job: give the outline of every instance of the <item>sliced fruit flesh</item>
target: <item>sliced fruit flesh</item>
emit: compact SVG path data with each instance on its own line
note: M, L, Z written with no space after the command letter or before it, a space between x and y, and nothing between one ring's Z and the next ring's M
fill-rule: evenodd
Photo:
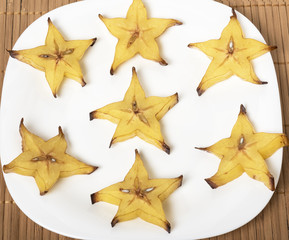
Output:
M124 97L123 101L118 102L107 105L90 113L90 120L97 119L106 119L114 123L118 124L111 141L110 146L114 143L123 141L137 136L147 142L152 144L168 153L170 152L170 148L164 141L161 131L159 121L178 101L178 93L168 97L146 97L137 77L135 68L133 68L133 74L131 83Z
M37 69L45 72L46 79L49 85L55 98L64 77L68 77L78 82L83 86L86 84L84 80L82 71L79 62L83 56L88 47L93 45L97 39L95 38L87 40L79 40L67 41L63 38L61 34L53 24L49 17L48 19L48 25L49 23L48 32L46 38L45 45L37 47L31 49L19 50L20 51L10 50L9 52L11 57L18 59L18 60L28 64Z
M22 175L34 177L41 194L42 196L49 191L60 178L67 177L78 174L89 174L95 171L97 167L86 164L67 154L66 153L67 144L63 133L60 126L58 135L46 141L28 131L28 130L24 125L22 118L20 125L20 134L22 138L22 153L10 163L3 166L4 173L16 173Z
M215 84L225 80L234 75L235 75L246 81L256 84L265 84L268 82L261 81L256 75L251 64L251 60L260 56L269 51L276 49L276 46L269 46L263 43L253 39L243 38L243 32L234 9L233 10L233 14L228 24L222 32L220 39L216 40L211 40L204 42L192 43L187 46L192 47L196 47L202 51L213 60L212 61L209 66L197 89L198 94L201 95L209 88Z
M289 145L289 140L284 134L272 133L264 133L262 132L256 133L250 121L247 116L245 107L241 105L238 118L232 130L230 138L226 138L221 140L209 147L198 149L203 150L213 153L222 160L221 161L217 173L213 176L206 179L207 183L213 188L216 188L225 184L241 176L245 172L250 177L264 183L266 187L273 191L275 190L274 178L268 169L265 159L269 158L275 151L282 147Z
M134 219L139 217L143 220L164 228L168 232L170 232L171 227L165 216L165 214L162 206L162 202L181 185L183 176L177 178L167 179L149 179L148 174L136 149L136 155L135 162L123 181L112 185L101 190L95 193L91 194L91 198L92 204L101 201L107 202L119 206L118 210L111 223L112 227L117 223Z
M113 74L118 67L120 65L137 54L139 54L143 57L147 59L156 61L163 65L167 65L166 61L160 57L159 48L157 42L154 40L158 37L168 28L175 25L179 25L183 24L180 21L172 19L164 19L154 18L148 19L146 9L141 0L134 0L130 7L127 13L126 18L106 18L101 15L98 16L104 23L112 35L118 38L118 42L116 46L115 54L113 63L111 67L110 73Z

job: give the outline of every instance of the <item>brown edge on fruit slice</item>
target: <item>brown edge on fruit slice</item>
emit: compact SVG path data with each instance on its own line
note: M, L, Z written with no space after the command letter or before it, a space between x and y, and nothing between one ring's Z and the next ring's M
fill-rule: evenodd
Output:
M169 233L171 233L171 224L166 220L165 224L165 228L164 229Z
M166 220L166 225L165 229L169 234L171 231L171 226L169 222L167 221Z
M284 146L289 146L289 141L288 137L284 134L282 134L281 138L282 136L282 142Z
M234 8L232 8L232 16L229 18L236 18L237 20L237 17L236 12Z
M167 66L169 64L163 59L162 58L160 62L159 60L159 64L163 66Z
M49 16L47 20L48 22L48 24L53 24L51 18Z
M12 58L16 58L16 60L18 55L19 55L18 51L12 50L10 50L6 49L6 50Z
M274 45L275 46L268 46L270 52L271 51L277 49L278 47Z
M119 221L115 216L111 222L111 226L114 227Z
M205 91L206 90L202 90L201 87L198 87L197 90L198 96L201 96Z
M24 125L24 119L22 116L19 126L19 131L22 139L21 143L22 147L21 145L22 151L23 152L24 151L23 140L23 136L21 132L22 132L21 129L22 126L26 127Z
M174 95L174 97L175 95L177 99L176 100L176 105L179 101L179 96L177 91ZM169 110L171 109L170 107Z
M58 128L58 135L61 135L61 137L64 137L64 134L62 129L60 125Z
M242 103L240 106L240 113L238 114L245 114L246 115L247 114L246 109Z
M86 174L89 175L99 168L100 167L96 166L88 165L94 169L90 172Z
M85 83L84 78L82 78L81 81L81 85L83 88L86 84L86 81Z
M177 178L180 179L180 183L178 187L181 187L182 186L183 176L184 175L181 175Z
M100 14L98 14L98 16L103 22L103 18L105 18Z
M91 121L96 117L94 116L97 111L96 109L95 111L93 111L89 113L90 118L90 122Z
M139 153L137 149L135 149L135 155L139 155Z
M114 75L114 71L115 72L113 68L111 67L110 71L110 75Z
M98 198L97 195L98 197L98 192L94 193L90 195L91 199L91 203L93 204L97 202L98 202Z
M97 39L96 37L92 39L93 41L90 46L90 47L94 46L95 43Z
M203 148L201 147L195 147L195 149L206 151L208 152L208 150L209 152L208 147Z
M263 85L268 84L268 82L259 80L258 83L259 84Z
M269 181L270 185L269 184L270 188L268 188L272 191L275 191L275 183L274 178L272 175L269 177Z
M112 138L109 145L109 147L110 149L112 145L114 140L116 139L114 138Z
M175 25L182 25L184 23L178 20L175 20L174 26Z
M170 154L170 148L164 141L162 144L162 150L166 152L168 154Z
M214 182L209 179L211 178L206 178L205 181L209 184L212 189L216 189L218 186L218 185L214 183Z
M47 189L46 191L40 192L41 197L42 196L45 195L48 191Z

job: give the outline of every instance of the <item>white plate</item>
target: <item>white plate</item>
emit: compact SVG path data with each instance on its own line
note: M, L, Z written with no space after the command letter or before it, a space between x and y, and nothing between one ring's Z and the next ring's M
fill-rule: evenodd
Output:
M105 1L83 1L56 9L41 17L27 28L15 45L13 49L26 49L44 44L47 31L47 20L49 16L67 40L78 39L98 38L95 45L87 51L81 63L87 84L84 88L72 80L65 80L57 99L53 98L43 73L15 59L9 59L3 88L1 112L1 156L2 164L7 164L21 153L21 139L18 129L22 116L29 130L47 140L56 135L58 126L62 126L69 144L68 153L90 164L100 166L92 175L82 175L61 179L49 193L41 197L33 178L14 174L3 174L12 197L23 212L35 222L52 231L75 238L89 239L189 239L209 237L225 233L241 226L251 220L266 206L273 193L260 182L252 180L244 174L236 180L213 191L203 179L211 176L217 171L219 159L211 154L194 149L195 146L203 147L208 146L223 138L228 137L237 118L240 104L244 104L257 131L272 132L282 132L281 109L277 81L271 55L267 53L253 61L255 72L262 81L268 81L267 85L254 85L234 77L212 87L200 97L196 94L196 89L210 62L206 55L196 49L188 49L188 43L219 38L222 30L227 24L231 15L231 8L212 1L182 0L177 1L159 0L144 0L149 17L174 18L183 21L183 25L169 28L158 40L161 47L161 55L170 64L166 67L140 57L136 57L121 65L114 76L108 75L113 58L117 39L112 36L98 17L99 12L108 17L125 17L132 0L109 0ZM139 149L145 164L152 178L169 178L184 175L183 186L176 190L164 203L165 212L172 226L171 234L156 226L138 219L118 224L112 229L110 223L117 210L117 206L105 203L90 204L90 194L122 180L134 162L134 148ZM97 120L89 121L89 112L105 105L122 99L130 83L132 66L136 67L141 84L148 96L166 96L179 92L180 102L161 120L162 130L167 143L171 146L171 154L168 155L155 147L137 138L108 147L116 125L105 120ZM238 13L238 18L244 30L245 36L265 42L261 35L249 20ZM281 168L282 153L281 149L266 161L277 184Z

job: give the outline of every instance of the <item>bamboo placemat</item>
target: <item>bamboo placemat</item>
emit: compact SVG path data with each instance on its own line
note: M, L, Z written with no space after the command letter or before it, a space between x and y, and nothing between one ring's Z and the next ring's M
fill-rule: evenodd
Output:
M289 137L289 90L288 86L289 64L289 30L288 26L289 18L289 0L217 0L220 2L233 7L252 21L260 31L268 44L273 45L277 45L278 49L272 52L278 79L282 105L284 130ZM210 239L219 240L223 240L232 239L236 240L243 239L258 240L263 239L285 240L289 239L288 233L289 199L289 174L285 174L289 171L288 147L284 149L283 166L280 179L275 193L267 207L254 219L244 226L230 233ZM43 14L51 10L63 5L79 1L80 0L0 0L0 93L2 90L2 86L8 55L5 49L11 49L19 36L25 29L32 22ZM0 171L0 239L7 240L13 240L17 239L24 240L50 240L57 239L66 240L71 239L46 230L33 222L20 211L9 194L3 179L2 171Z

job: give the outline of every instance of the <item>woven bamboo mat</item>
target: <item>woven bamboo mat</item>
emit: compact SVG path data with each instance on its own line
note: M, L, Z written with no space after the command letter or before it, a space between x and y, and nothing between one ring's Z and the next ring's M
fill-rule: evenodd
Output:
M281 96L283 115L283 126L286 133L289 137L289 89L288 85L289 65L289 0L217 0L220 2L233 7L242 13L254 23L269 44L278 46L277 51L273 51L272 54L276 69ZM281 175L277 189L273 197L268 205L257 217L243 227L232 232L212 239L226 240L231 239L237 240L241 239L260 240L266 239L285 240L289 239L288 233L289 199L289 174L285 174L289 171L289 150L284 148L283 166ZM0 93L1 91L8 55L5 49L11 49L17 39L27 26L43 14L57 7L74 2L79 0L0 0ZM0 239L7 240L21 239L22 240L47 240L60 239L65 240L70 239L49 231L41 227L33 222L22 213L13 201L5 185L3 178L2 171L0 171Z

